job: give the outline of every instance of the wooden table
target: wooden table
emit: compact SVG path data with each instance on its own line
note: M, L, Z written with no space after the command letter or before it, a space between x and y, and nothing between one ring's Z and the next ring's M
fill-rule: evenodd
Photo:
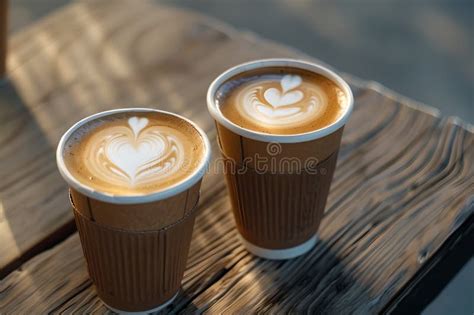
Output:
M355 94L355 111L345 131L336 173L320 232L320 243L308 254L295 260L280 262L257 259L246 252L238 241L222 174L209 174L205 179L202 197L181 294L167 312L272 312L373 313L420 309L429 302L463 262L473 254L474 182L474 128L457 119L440 117L436 110L409 100L372 82L365 82L345 75ZM228 67L247 60L268 57L298 57L315 60L294 50L247 33L240 32L216 21L193 13L140 1L104 1L74 2L11 38L8 63L9 82L0 87L0 314L32 314L51 312L106 312L89 279L67 197L67 188L56 169L54 153L59 137L72 123L85 116L102 110L132 106L146 106L174 111L192 119L205 129L215 147L215 130L205 104L206 89L211 80Z

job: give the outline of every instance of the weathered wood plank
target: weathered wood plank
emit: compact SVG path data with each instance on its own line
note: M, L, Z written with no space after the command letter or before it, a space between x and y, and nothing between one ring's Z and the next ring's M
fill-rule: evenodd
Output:
M183 291L169 311L175 313L200 310L215 313L242 311L291 312L305 311L326 313L357 312L376 313L384 309L416 280L421 270L438 259L439 249L467 226L474 216L474 137L472 127L462 125L456 120L441 119L426 109L375 86L364 86L352 80L356 97L356 109L344 134L343 145L317 247L304 257L286 262L265 261L250 256L239 243L221 174L213 172L206 178L187 268L183 282ZM11 142L11 134L20 134L12 148L0 148L0 156L10 158L11 165L16 165L12 154L18 150L18 168L0 168L1 177L9 180L0 193L4 203L4 189L10 193L3 211L8 215L4 221L26 234L23 239L15 234L13 238L24 250L70 220L64 185L55 174L52 148L65 128L80 117L103 109L139 104L150 104L182 113L210 131L214 129L205 109L205 88L215 76L230 65L250 59L275 56L299 56L294 51L235 31L197 15L144 2L101 1L75 3L13 38L9 73L25 104L19 101L12 107L1 106L0 119L8 132L2 141ZM33 258L0 282L0 309L6 313L82 312L103 313L107 311L95 294L86 272L78 238L75 234L55 247ZM31 232L21 228L21 221L43 219L44 233L30 223ZM22 206L29 199L36 208L24 210ZM50 204L38 203L44 197Z
M0 0L0 84L6 71L6 62L7 40L7 29L8 21L7 16L8 16L7 12L8 8L8 0Z

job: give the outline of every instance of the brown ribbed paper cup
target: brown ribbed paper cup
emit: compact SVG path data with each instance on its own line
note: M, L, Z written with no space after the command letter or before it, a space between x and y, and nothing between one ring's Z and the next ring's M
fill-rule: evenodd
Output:
M73 188L70 189L71 200L74 204L77 211L87 218L99 224L105 225L112 228L123 229L134 231L144 231L160 229L181 220L186 214L194 208L199 198L201 179L188 189L184 191L165 199L147 203L127 204L119 204L107 202L91 198Z
M210 145L204 132L192 122L178 115L157 110L132 108L109 111L87 117L69 129L59 143L57 153L58 168L70 187L70 199L73 209L74 215L89 273L98 295L107 306L115 312L130 314L155 312L170 304L179 292L189 250L198 203L202 178L207 169L210 157ZM196 170L181 182L153 194L124 196L106 194L93 190L74 179L64 163L63 154L67 139L84 124L97 118L129 110L143 112L157 112L178 117L196 128L202 138L203 158Z
M336 163L343 130L352 110L353 98L350 88L339 76L324 67L303 61L286 59L267 59L246 63L230 69L218 77L210 86L207 97L208 109L215 120L220 150L223 158L224 170L235 220L243 243L250 252L258 256L269 259L288 259L304 254L316 244L317 239L316 234L322 219ZM308 70L322 75L330 79L340 87L347 97L347 108L342 116L334 123L322 129L307 133L288 135L276 135L257 132L238 126L223 115L216 104L216 92L223 83L235 76L253 70L267 67L289 67Z
M324 149L312 154L312 148L320 145L320 141L311 141L307 143L289 144L283 144L272 142L259 142L241 137L235 137L235 142L223 135L231 132L227 130L225 132L219 124L217 128L220 139L224 144L219 146L224 159L225 173L237 227L244 240L248 242L247 247L254 245L261 248L276 250L292 248L308 242L314 243L314 237L320 223L324 210L333 174L335 169L339 145L342 133L342 129L320 140L324 145ZM241 148L241 152L237 154L230 149L236 147ZM258 163L259 159L266 163ZM252 151L250 147L258 149ZM261 158L252 158L256 156Z
M88 218L79 211L72 201L75 218L90 276L96 288L98 295L109 308L120 313L127 312L138 312L156 310L169 304L178 293L185 267L191 240L196 212L197 202L179 219L173 223L161 228L142 231L115 228L99 223Z

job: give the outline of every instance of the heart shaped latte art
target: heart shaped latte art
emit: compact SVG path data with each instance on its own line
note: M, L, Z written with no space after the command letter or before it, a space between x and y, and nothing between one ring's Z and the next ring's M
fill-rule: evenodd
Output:
M295 88L301 85L302 81L302 80L301 76L297 75L286 75L284 76L283 76L280 83L282 88L283 93L287 93L286 92Z
M86 165L90 172L114 185L132 187L145 184L159 180L164 180L177 172L184 161L184 148L176 136L171 133L168 127L160 126L148 126L149 120L145 118L131 117L127 126L113 126L95 134L91 141L87 154Z
M131 144L125 136L120 138L116 138L115 141L109 141L107 146L105 148L105 153L110 162L115 165L118 169L126 174L133 186L139 174L139 170L163 155L163 152L165 145L164 141L159 137L154 138L153 141L145 140L138 140L135 144Z
M298 102L302 100L303 98L303 93L300 91L295 91L284 93L280 92L278 89L274 88L268 88L264 93L264 97L267 102L275 108L279 108L278 107L290 105Z
M149 122L147 118L144 117L140 118L136 117L132 117L128 119L128 123L135 135L135 137L137 137L141 130L145 128Z
M276 108L293 104L300 102L304 97L303 93L299 90L295 90L290 92L290 90L294 89L299 86L302 82L302 78L297 75L286 75L282 77L280 83L281 87L281 91L275 88L271 88L267 89L264 93L264 97L267 102L275 108Z
M238 102L241 106L237 107L240 113L248 119L260 124L264 124L272 126L278 126L299 125L307 122L319 116L325 111L327 104L327 96L319 87L307 84L303 89L303 79L298 75L284 75L280 80L280 88L272 87L273 82L255 82L250 84L241 90L237 96Z

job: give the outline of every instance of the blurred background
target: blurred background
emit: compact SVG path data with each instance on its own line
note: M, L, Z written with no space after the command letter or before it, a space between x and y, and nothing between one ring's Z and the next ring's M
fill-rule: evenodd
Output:
M474 0L423 1L393 0L378 1L374 0L315 1L303 0L242 0L236 1L214 0L153 0L157 2L194 10L217 18L235 27L293 47L333 66L337 69L364 79L376 81L401 94L439 109L443 115L457 116L470 123L474 123L474 104L473 100L474 78ZM471 259L431 304L424 310L423 314L474 314L474 260ZM69 2L69 0L11 0L10 32L14 33Z
M418 101L440 109L442 114L457 116L470 123L474 123L474 102L473 98L474 76L474 1L470 0L383 0L350 0L328 1L293 0L153 0L157 2L190 9L215 17L236 27L291 46L311 56L318 58L340 70L364 79L376 81L395 91ZM70 0L12 0L11 32L16 31L56 8L66 4Z

